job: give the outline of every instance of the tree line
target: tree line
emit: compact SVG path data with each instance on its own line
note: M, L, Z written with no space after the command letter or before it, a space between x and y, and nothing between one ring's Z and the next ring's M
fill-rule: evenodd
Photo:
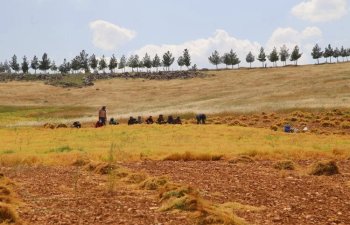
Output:
M25 74L29 73L29 69L34 70L35 75L38 69L39 70L45 73L48 71L59 72L63 74L74 73L78 73L83 70L86 73L102 71L104 74L106 69L109 69L111 73L114 73L117 68L125 72L125 68L127 67L131 68L133 72L146 69L147 73L153 68L159 71L159 67L163 67L168 72L175 61L175 58L169 50L163 54L161 59L157 54L152 58L147 52L142 59L137 54L129 56L129 59L124 55L118 60L113 53L109 60L103 55L101 58L96 57L94 53L90 56L83 49L79 54L70 61L64 59L62 64L56 67L56 63L49 58L47 53L43 54L40 61L35 55L30 62L25 55L22 59L22 63L18 62L17 56L13 55L10 60L3 63L0 62L0 72L6 72L11 73L13 70L16 74L21 71ZM184 49L183 54L176 60L181 69L185 65L188 70L191 65L191 57L188 49Z
M274 67L277 67L277 62L281 61L284 67L287 63L288 59L298 66L298 60L302 57L303 53L301 53L298 45L295 46L291 53L290 53L288 48L284 44L278 52L275 46L272 51L267 55L263 47L260 48L260 53L256 58L251 51L247 54L245 59L248 64L249 62L250 68L252 64L256 59L259 61L262 63L262 67L266 67L266 61L268 60L272 63ZM316 60L318 65L320 58L325 58L328 64L328 57L331 64L333 56L339 63L339 57L342 57L344 62L346 57L347 62L350 55L350 48L347 49L343 47L333 49L330 44L326 47L323 52L317 43L313 48L311 54L312 58ZM210 63L214 65L218 69L219 64L225 64L227 69L229 65L233 67L236 65L240 65L241 61L235 52L231 48L231 51L221 56L217 50L214 51L208 59Z
M21 71L25 74L29 73L30 68L37 74L37 69L45 73L48 71L59 72L63 74L85 72L85 73L102 71L104 73L107 68L113 74L117 68L125 72L125 68L129 67L133 72L145 71L150 72L154 68L157 72L161 66L165 71L169 71L176 59L169 50L160 57L157 54L152 58L147 52L142 59L138 54L130 55L128 59L124 54L119 60L113 54L108 61L104 55L100 59L93 54L89 56L84 49L79 54L71 60L64 59L62 64L57 67L55 62L49 58L47 53L44 53L40 60L36 55L29 61L25 55L22 59L22 63L18 62L18 57L14 54L10 60L0 64L0 72L6 72L10 73L13 71L17 73ZM298 60L303 56L297 44L290 53L287 47L284 44L278 51L276 47L267 55L262 46L258 55L256 56L250 51L246 56L245 60L251 66L257 60L261 62L263 67L267 67L266 63L268 59L275 67L277 67L277 62L281 61L284 66L287 65L288 60L292 61L296 65L298 65ZM338 63L341 56L344 62L350 55L350 48L346 48L342 47L333 49L330 44L323 50L317 43L313 48L311 54L312 58L319 64L321 58L326 58L326 63L331 62L334 57ZM210 55L208 59L211 64L215 65L217 69L220 64L224 64L233 68L240 65L241 61L237 54L231 48L230 52L225 53L221 56L217 50ZM183 53L176 61L181 70L185 66L189 69L191 65L191 57L188 49L184 49ZM197 69L195 64L192 69Z

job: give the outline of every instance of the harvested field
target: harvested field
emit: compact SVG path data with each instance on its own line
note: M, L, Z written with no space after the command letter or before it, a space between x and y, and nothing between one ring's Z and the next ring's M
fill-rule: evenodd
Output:
M320 224L340 224L344 225L349 224L350 212L350 189L349 185L350 177L350 165L349 161L338 162L340 168L341 174L332 176L309 176L306 171L313 161L301 161L297 162L300 168L294 171L281 171L274 168L274 161L261 161L250 163L246 163L230 164L224 161L216 162L201 162L199 161L193 162L146 161L138 163L128 163L124 166L134 170L144 170L148 173L154 176L161 176L166 175L176 182L185 183L199 189L206 199L210 200L217 203L236 202L257 207L264 207L266 210L256 211L252 211L248 210L236 212L236 214L253 224L280 225L290 225L301 224L305 225Z
M16 190L22 200L26 204L19 208L19 216L24 220L30 224L36 225L65 224L92 224L96 225L115 224L137 224L141 225L158 224L171 224L176 225L181 224L188 225L192 224L185 214L168 212L158 212L159 200L155 192L149 191L139 191L128 187L124 185L117 185L115 189L112 193L108 191L108 177L77 169L76 167L21 167L17 168L0 168L4 172L16 182Z

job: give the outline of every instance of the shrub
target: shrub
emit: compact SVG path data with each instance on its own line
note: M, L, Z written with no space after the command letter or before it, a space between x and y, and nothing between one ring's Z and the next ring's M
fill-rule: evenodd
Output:
M321 161L323 162L318 162L313 165L311 171L310 170L310 175L320 176L323 175L329 176L337 174L339 174L339 170L337 166L335 161Z
M285 161L280 161L275 163L274 168L280 170L293 170L295 169L294 162L289 160L283 160Z

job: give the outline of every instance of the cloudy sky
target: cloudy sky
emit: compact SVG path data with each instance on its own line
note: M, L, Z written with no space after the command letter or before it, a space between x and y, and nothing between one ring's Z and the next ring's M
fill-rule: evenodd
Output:
M350 48L350 4L349 0L253 0L249 1L233 0L175 0L43 0L0 0L0 61L8 60L14 53L19 57L25 55L31 58L35 55L41 56L45 51L59 64L66 58L71 59L83 49L90 53L109 56L113 54L119 57L123 54L129 55L137 53L142 56L147 52L152 56L157 53L162 54L169 49L175 56L180 55L184 48L188 48L192 56L192 61L201 67L209 67L207 58L214 49L222 53L234 49L244 62L245 56L250 50L256 54L261 45L269 51L275 46L279 47L285 44L290 48L297 44L301 46L303 52L302 63L313 63L310 57L310 50L315 43L319 43L323 47L329 43L335 46L343 45ZM256 61L256 66L261 65Z

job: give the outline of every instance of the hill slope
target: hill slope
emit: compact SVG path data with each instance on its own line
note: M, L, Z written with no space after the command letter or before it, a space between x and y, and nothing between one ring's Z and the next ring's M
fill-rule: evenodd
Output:
M204 78L197 78L189 80L181 80L159 81L136 79L134 80L118 79L98 81L95 86L79 89L65 89L46 85L41 82L18 82L0 83L0 105L15 106L76 106L99 107L106 104L110 111L119 115L127 115L131 113L138 113L142 114L164 112L210 112L214 113L226 111L241 112L250 112L263 110L270 111L298 108L319 108L350 107L350 63L340 63L315 66L311 65L306 66L260 69L250 69L212 71L206 72L215 75Z

